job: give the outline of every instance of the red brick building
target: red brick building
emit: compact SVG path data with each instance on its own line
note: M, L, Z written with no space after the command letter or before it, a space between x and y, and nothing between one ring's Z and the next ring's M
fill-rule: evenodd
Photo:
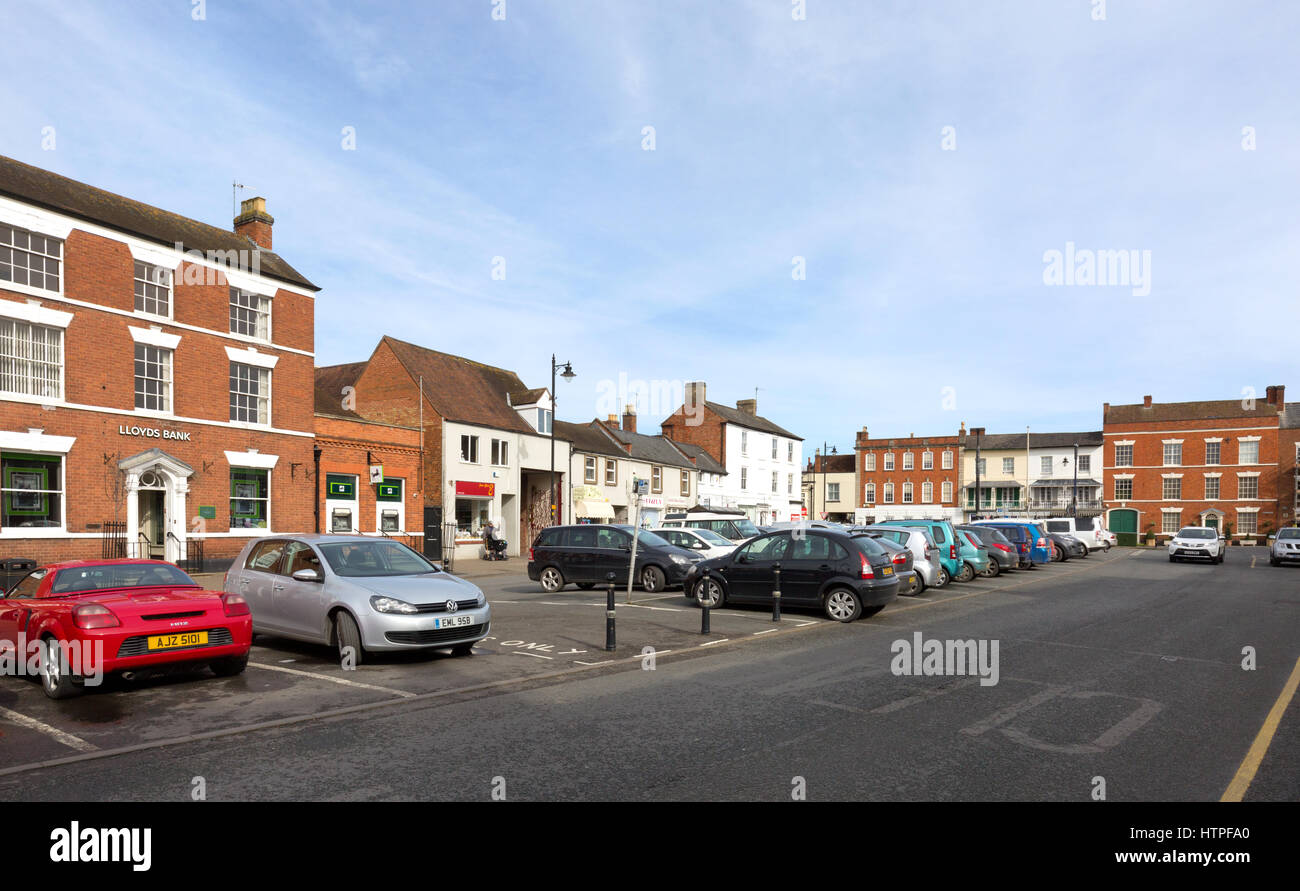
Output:
M217 564L233 556L251 536L311 529L313 440L312 390L315 286L272 251L272 221L261 198L246 201L232 232L182 217L6 158L0 158L0 555L46 560L130 553L183 561L200 549Z
M873 520L941 517L961 521L961 475L963 451L967 440L964 422L956 436L871 438L867 426L856 434L855 441L859 506L869 511Z
M1121 543L1133 543L1148 532L1167 537L1186 525L1206 525L1231 530L1234 537L1261 535L1290 521L1294 514L1283 515L1280 494L1292 499L1294 484L1284 477L1282 467L1294 461L1294 453L1285 461L1280 453L1279 422L1285 408L1285 387L1269 386L1265 399L1242 399L1160 404L1147 395L1142 404L1104 406L1104 493L1107 527L1121 536Z

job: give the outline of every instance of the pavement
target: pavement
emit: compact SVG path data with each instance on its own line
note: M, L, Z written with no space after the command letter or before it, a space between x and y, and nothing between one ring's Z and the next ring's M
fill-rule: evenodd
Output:
M843 625L811 611L785 612L777 624L763 608L713 610L711 635L699 634L700 613L677 592L617 601L617 649L604 651L604 598L570 588L550 595L517 573L478 578L494 608L491 635L468 657L433 654L378 657L344 673L328 648L258 637L248 672L225 680L201 673L102 688L63 703L46 700L34 682L0 678L0 800L169 800L188 796L192 776L205 776L210 800L489 800L494 777L504 779L510 800L789 800L792 781L803 780L809 800L1089 800L1101 778L1108 800L1217 800L1235 786L1246 800L1300 800L1300 719L1281 694L1300 658L1300 574L1235 549L1223 565L1169 564L1162 551L1120 550L898 600L873 618ZM919 633L927 640L998 642L998 683L984 684L971 674L900 675L895 650ZM428 770L390 770L393 765L438 765ZM1245 647L1255 655L1252 670L1242 667Z

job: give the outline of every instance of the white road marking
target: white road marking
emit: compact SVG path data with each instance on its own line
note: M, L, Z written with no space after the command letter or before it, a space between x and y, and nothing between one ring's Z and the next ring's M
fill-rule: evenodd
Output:
M607 660L599 662L589 663L591 662L585 662L578 660L574 660L575 664L587 666L593 666L598 665L611 664L618 660Z
M658 611L684 612L687 610L676 608L667 608L647 606L636 604L625 603L622 605L626 608L637 608Z
M0 707L0 717L14 724L38 731L73 749L83 752L97 751L98 747L79 738L50 726L40 721L5 708Z
M296 662L296 659L282 659L284 660L279 660L280 664L286 664Z
M253 662L248 662L249 666L283 673L306 677L352 687L383 692L405 698L414 698L417 694L406 691L358 682L314 672L284 668L279 666Z
M524 655L551 660L553 659L553 657L522 650L512 650L513 653L519 655Z
M753 631L753 635L761 635L774 632L780 629L772 629L767 629L762 631L754 632Z
M699 644L698 646L703 647L712 645L728 641L730 639L720 639Z

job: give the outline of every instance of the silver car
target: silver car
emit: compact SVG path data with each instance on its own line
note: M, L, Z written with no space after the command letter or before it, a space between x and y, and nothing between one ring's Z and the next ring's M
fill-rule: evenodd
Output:
M476 585L443 571L410 548L390 539L351 535L305 534L259 538L246 545L225 576L224 591L242 594L252 611L253 632L337 646L342 659L351 653L353 664L361 664L365 652L450 648L457 655L469 655L474 644L489 633L490 608L482 591Z
M1270 565L1278 566L1285 562L1300 562L1300 528L1294 527L1283 527L1276 535L1271 537L1270 552Z

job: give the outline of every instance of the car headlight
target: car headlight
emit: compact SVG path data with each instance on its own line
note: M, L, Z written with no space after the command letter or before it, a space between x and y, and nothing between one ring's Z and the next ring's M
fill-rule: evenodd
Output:
M685 556L677 554L671 554L669 559L673 562L680 565L690 565L693 561Z
M414 614L418 612L418 608L413 605L389 596L377 595L370 598L370 604L377 612L384 613Z
M482 606L486 604L486 597L484 593L480 589L476 602L476 606Z

